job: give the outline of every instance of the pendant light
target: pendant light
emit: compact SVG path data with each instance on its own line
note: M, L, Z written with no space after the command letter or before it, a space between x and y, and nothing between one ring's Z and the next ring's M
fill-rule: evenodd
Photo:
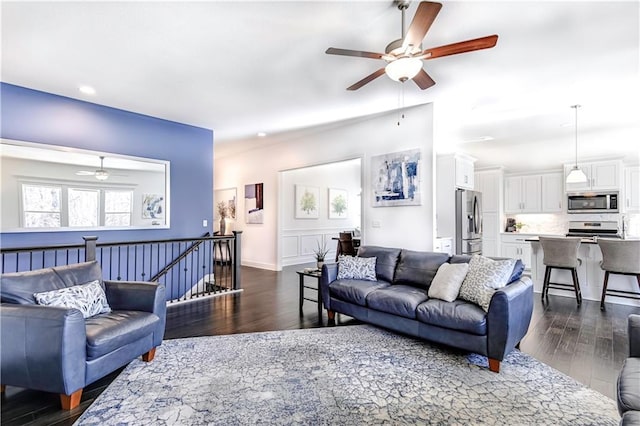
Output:
M570 107L575 109L575 164L571 171L567 176L566 183L583 183L587 182L587 177L583 171L578 167L578 157L577 153L578 147L578 109L581 105L574 105Z

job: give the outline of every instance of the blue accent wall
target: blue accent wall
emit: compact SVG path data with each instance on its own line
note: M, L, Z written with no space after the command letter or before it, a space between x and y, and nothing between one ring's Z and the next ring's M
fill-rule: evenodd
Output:
M20 247L57 244L69 244L82 243L82 235L97 235L100 242L130 241L192 237L197 237L210 230L213 222L213 131L69 98L0 82L0 134L2 138L100 151L170 161L171 184L170 189L171 229L154 229L109 231L0 233L0 244L4 247ZM209 228L202 227L202 219L208 220Z

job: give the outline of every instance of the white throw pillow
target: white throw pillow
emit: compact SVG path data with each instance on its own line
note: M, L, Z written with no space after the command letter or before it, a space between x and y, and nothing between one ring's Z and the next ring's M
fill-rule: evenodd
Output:
M448 263L444 263L439 267L435 276L432 281L428 291L428 297L439 299L449 302L453 302L458 296L461 286L467 274L469 268L469 264L465 263L452 264Z
M338 261L338 270L337 279L356 279L376 281L376 257L369 257L371 258L346 256L340 255Z
M516 259L509 259L496 261L479 255L473 255L469 263L469 269L460 289L459 297L463 299L478 305L488 312L490 302L495 290L504 287L508 282L516 262Z
M84 318L88 318L98 314L111 312L111 309L107 302L106 295L97 279L88 283L40 293L33 293L37 304L45 306L62 307L70 309L73 308L80 310Z

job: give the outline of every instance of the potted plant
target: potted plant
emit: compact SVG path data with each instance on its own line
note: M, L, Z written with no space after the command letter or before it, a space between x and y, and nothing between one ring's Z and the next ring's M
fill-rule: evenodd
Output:
M324 263L325 257L329 250L329 249L326 248L326 243L323 243L322 248L319 243L318 241L317 243L317 247L314 251L315 256L318 270L320 270L322 267Z

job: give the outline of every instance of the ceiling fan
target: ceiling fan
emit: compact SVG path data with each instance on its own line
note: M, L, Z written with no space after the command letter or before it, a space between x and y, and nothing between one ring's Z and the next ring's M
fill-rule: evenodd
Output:
M94 171L90 171L80 170L75 173L76 175L81 176L94 176L98 180L103 181L108 179L110 175L108 171L103 167L104 160L105 156L100 156L100 168Z
M361 57L386 61L387 65L371 74L347 88L347 90L356 90L386 73L393 80L403 82L412 79L423 91L436 83L422 67L423 60L428 60L446 56L494 47L497 43L498 35L493 35L422 50L421 43L426 34L442 7L441 3L425 1L420 2L415 15L408 29L405 34L404 15L411 1L405 0L395 1L402 14L402 38L391 42L386 46L385 54L336 48L331 47L326 50L327 54Z

